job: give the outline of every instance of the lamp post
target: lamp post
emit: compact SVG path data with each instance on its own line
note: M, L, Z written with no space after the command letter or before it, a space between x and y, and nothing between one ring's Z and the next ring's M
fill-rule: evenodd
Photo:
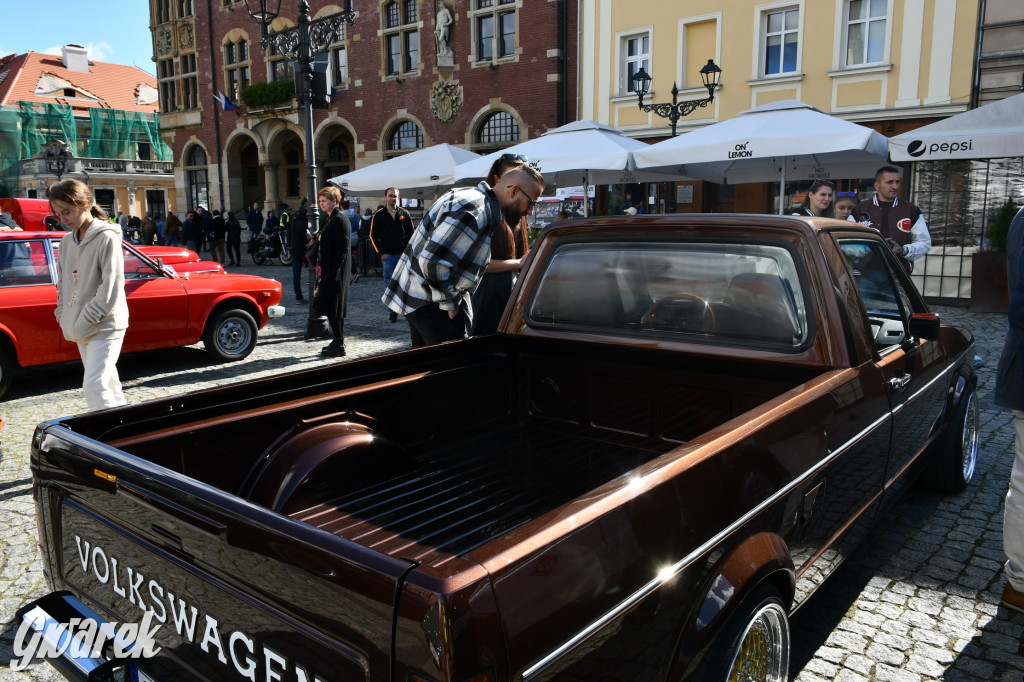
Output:
M64 141L53 138L51 138L43 148L45 152L45 160L48 171L56 175L58 182L59 182L66 169L68 157L68 146Z
M327 53L331 44L343 38L344 24L352 24L355 16L351 0L342 0L343 11L314 20L310 20L308 0L300 0L298 4L299 15L296 27L273 33L269 33L269 25L278 16L281 0L246 0L248 13L259 23L261 30L261 48L265 51L270 47L285 58L297 60L299 67L296 92L303 109L307 179L307 228L313 236L319 231L317 200L316 163L313 136L313 64L315 56ZM309 297L310 305L306 334L307 339L328 335L326 318L314 314L312 303L312 276Z
M668 118L671 123L672 138L677 135L677 123L679 119L691 113L699 107L705 107L714 100L714 92L720 83L721 69L710 58L707 63L700 71L703 84L708 90L709 94L708 98L699 100L677 101L679 90L674 82L672 90L672 104L667 103L644 105L643 100L649 89L652 78L642 67L632 78L638 97L638 107L645 112L652 112L661 117Z

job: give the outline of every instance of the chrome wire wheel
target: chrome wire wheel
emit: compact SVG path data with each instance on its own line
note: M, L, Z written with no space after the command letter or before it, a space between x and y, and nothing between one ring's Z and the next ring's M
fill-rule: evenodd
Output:
M967 396L967 403L964 408L965 413L961 437L961 458L963 477L965 483L969 482L973 477L977 461L977 456L979 444L978 436L979 420L979 409L975 391L970 391Z
M790 638L787 616L781 605L773 601L766 601L752 617L741 637L729 669L728 682L785 682L788 678Z

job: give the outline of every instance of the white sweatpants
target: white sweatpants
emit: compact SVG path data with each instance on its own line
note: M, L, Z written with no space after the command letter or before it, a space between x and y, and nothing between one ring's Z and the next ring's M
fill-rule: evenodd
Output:
M83 389L88 407L92 411L126 404L116 367L125 332L123 331L97 333L86 342L77 344L83 361L84 369Z
M1012 468L1009 486L1005 501L1003 530L1004 550L1007 557L1005 569L1009 581L1015 590L1024 592L1024 411L1014 410L1015 448L1015 456Z

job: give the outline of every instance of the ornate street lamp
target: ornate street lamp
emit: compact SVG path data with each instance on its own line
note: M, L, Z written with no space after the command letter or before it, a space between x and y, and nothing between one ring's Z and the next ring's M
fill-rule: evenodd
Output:
M316 167L313 134L313 64L315 56L327 53L331 44L342 39L345 24L352 25L355 16L351 0L342 0L343 11L314 20L310 20L308 0L300 0L298 4L299 15L296 26L279 32L269 33L269 25L278 16L281 0L246 0L248 12L261 26L261 47L265 52L270 46L280 56L298 61L299 70L296 79L296 93L302 105L303 111L307 176L307 226L310 234L316 235L319 229L318 217ZM316 316L312 308L312 276L309 295L310 310L307 322L306 339L328 335L326 318Z
M43 148L45 152L45 160L48 171L56 175L58 183L65 171L68 158L68 146L64 141L53 138L51 138Z
M645 112L652 112L659 116L670 119L673 138L676 136L677 123L679 119L691 113L699 107L705 107L714 100L714 90L719 86L721 75L721 69L710 58L707 63L700 71L703 84L708 89L709 97L705 99L681 102L677 101L679 90L674 82L672 90L672 103L644 105L643 100L649 90L652 78L642 67L633 77L634 88L638 96L638 107Z

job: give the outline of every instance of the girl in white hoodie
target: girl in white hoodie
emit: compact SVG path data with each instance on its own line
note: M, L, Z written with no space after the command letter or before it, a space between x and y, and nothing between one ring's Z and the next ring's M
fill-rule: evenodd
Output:
M125 294L122 237L119 225L109 223L104 211L93 203L93 196L88 186L78 180L68 179L52 184L48 192L51 208L69 232L62 238L57 259L58 297L55 314L67 341L77 343L84 366L83 388L89 409L96 410L126 404L116 368L116 364L128 324L128 308Z

